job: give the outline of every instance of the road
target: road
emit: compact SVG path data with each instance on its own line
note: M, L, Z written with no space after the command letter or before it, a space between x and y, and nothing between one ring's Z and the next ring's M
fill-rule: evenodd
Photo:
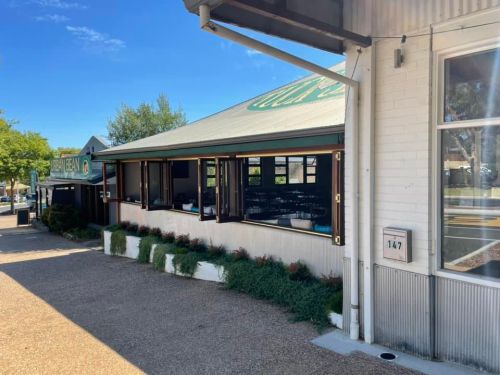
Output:
M0 215L5 213L10 212L10 204L6 204L8 205L3 206L5 205L0 206ZM26 203L15 203L14 207L16 208L14 209L20 208L24 208L28 207Z

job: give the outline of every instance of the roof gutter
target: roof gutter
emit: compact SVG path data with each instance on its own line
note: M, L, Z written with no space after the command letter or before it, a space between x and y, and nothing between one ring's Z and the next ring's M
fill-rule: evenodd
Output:
M359 339L359 262L358 229L359 225L358 204L359 195L358 142L358 122L359 100L359 83L347 77L300 58L271 46L263 43L215 23L210 18L210 7L205 4L199 6L200 25L202 29L211 33L287 62L325 77L342 83L350 87L354 99L352 103L351 118L345 123L350 123L352 131L352 147L349 160L350 176L350 198L351 254L351 294L350 298L351 304L351 315L350 338L354 340Z

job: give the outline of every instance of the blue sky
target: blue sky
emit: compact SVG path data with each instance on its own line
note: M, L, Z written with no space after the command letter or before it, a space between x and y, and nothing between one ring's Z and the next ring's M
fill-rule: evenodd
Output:
M18 120L17 129L38 131L47 138L53 147L64 146L81 147L92 134L107 135L106 126L122 103L135 106L142 102L154 102L160 93L167 94L174 108L182 107L191 122L306 75L303 70L247 49L200 30L197 17L186 12L181 0L0 0L0 108L4 110L6 118ZM244 32L324 66L331 66L341 61L343 57L244 30Z

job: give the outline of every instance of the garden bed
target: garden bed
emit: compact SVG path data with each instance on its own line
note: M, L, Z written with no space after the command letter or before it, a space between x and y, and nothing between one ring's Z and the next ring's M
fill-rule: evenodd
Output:
M252 260L243 248L228 253L220 246L207 246L199 239L190 239L188 235L175 236L173 232L163 233L157 229L148 230L129 223L124 223L119 226L113 226L103 232L105 254L122 256L136 260L140 263L151 263L155 270L195 279L223 283L227 288L246 293L256 298L268 300L285 307L294 314L296 320L308 320L320 326L332 325L342 329L342 280L338 277L323 277L319 279L313 276L305 264L298 262L287 265L270 257L264 256Z

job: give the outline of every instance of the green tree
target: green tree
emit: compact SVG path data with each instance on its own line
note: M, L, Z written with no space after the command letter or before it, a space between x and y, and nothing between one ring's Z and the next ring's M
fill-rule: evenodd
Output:
M166 96L162 94L157 99L156 106L145 103L140 104L136 109L126 105L122 105L117 114L115 119L109 121L108 126L108 138L113 146L119 145L147 137L173 129L186 124L186 118L184 112L180 109L175 111L171 109L169 102Z
M77 155L79 154L81 150L80 148L70 147L58 147L55 151L55 156L57 157L61 157L65 155Z
M31 170L35 169L42 175L48 173L51 158L53 157L53 153L46 139L39 134L34 132L27 132L23 133L12 128L6 120L0 117L0 180L4 180L10 184L11 190L11 212L14 213L14 187L16 180L27 179Z

